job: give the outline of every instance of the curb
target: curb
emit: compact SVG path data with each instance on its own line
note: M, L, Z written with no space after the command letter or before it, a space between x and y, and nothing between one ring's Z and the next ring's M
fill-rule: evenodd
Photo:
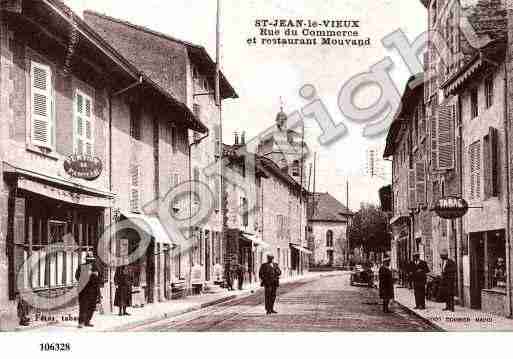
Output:
M448 332L447 330L434 322L423 316L417 312L413 309L398 301L394 300L394 302L405 310L412 315L416 317L425 323L437 329L438 331L443 332Z

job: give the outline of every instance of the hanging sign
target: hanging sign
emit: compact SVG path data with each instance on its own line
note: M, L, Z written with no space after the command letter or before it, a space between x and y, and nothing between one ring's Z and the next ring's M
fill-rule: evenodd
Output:
M440 218L447 219L455 219L463 217L468 211L469 207L468 203L462 198L455 196L447 196L449 197L440 198L433 209L437 214Z
M68 157L64 162L64 169L70 176L83 179L91 181L97 179L101 175L102 171L102 162L98 157L94 157L86 155L76 155L76 154Z

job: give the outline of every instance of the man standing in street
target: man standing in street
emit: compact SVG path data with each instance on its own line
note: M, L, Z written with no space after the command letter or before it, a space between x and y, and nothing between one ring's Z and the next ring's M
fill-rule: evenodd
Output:
M456 280L457 267L454 261L448 258L448 253L447 249L443 249L440 254L440 258L442 259L442 267L440 285L440 289L442 294L445 299L446 304L445 311L454 311L454 299Z
M426 309L425 305L426 289L427 275L430 271L426 262L420 259L420 253L414 253L412 267L412 273L410 273L413 283L414 292L415 298L415 309Z
M382 307L384 313L390 313L389 305L390 301L394 299L394 283L393 274L390 268L390 258L386 256L383 260L383 264L379 270L379 296L382 300Z
M93 327L91 320L97 304L100 299L100 287L101 283L99 270L96 264L95 257L89 252L85 257L86 263L79 266L75 274L75 278L79 283L78 292L79 310L79 322L78 327L81 328L84 326L89 327Z
M274 305L276 297L276 291L279 286L279 278L281 275L281 271L277 263L273 263L274 257L272 254L267 254L267 263L262 264L259 273L259 277L261 281L261 286L263 286L265 290L265 307L267 315L277 313L274 309Z

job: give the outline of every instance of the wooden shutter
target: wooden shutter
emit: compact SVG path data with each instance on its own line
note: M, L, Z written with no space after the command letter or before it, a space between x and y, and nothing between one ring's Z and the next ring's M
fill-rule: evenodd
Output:
M489 133L484 137L483 152L483 159L484 157L483 165L484 169L483 173L484 181L484 191L485 199L492 197L498 196L499 192L500 181L499 172L500 174L499 163L498 132L498 130L490 126Z
M93 156L94 154L94 138L93 107L92 99L81 91L77 90L75 94L75 122L74 126L75 136L75 153Z
M431 167L433 170L437 170L438 166L438 137L437 125L438 121L437 120L437 115L435 115L432 111L430 114L430 126L431 148Z
M470 145L469 149L470 171L470 199L480 199L481 183L480 173L481 171L481 150L480 141L477 141Z
M417 207L416 200L416 187L415 174L415 170L409 170L408 173L408 198L409 208L412 209Z
M454 168L454 131L455 105L440 105L438 116L438 124L437 128L438 134L438 170L448 170Z
M140 189L141 173L140 166L136 165L132 165L130 171L130 210L136 213L140 212L140 204L141 206L140 199L141 201L140 194Z
M31 64L31 118L31 131L32 143L35 145L47 148L52 148L52 105L53 101L52 96L52 79L50 67L45 65L33 62Z
M421 205L425 205L427 201L426 196L426 171L425 164L423 160L422 160L416 163L416 196L417 204Z
M18 272L24 268L23 264L25 259L24 256L25 249L24 248L26 237L26 226L25 219L26 221L25 209L26 207L25 198L18 197L14 199L14 209L12 233L12 240L10 244L9 259L11 263L9 267L9 298L13 301L16 297L16 295L19 291L17 280Z

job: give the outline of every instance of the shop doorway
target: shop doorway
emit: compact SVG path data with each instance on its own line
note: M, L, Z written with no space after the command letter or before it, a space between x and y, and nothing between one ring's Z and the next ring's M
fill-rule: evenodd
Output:
M471 308L476 309L481 309L481 293L484 286L484 255L485 249L483 233L470 233L470 257L471 261L470 266L470 292Z

